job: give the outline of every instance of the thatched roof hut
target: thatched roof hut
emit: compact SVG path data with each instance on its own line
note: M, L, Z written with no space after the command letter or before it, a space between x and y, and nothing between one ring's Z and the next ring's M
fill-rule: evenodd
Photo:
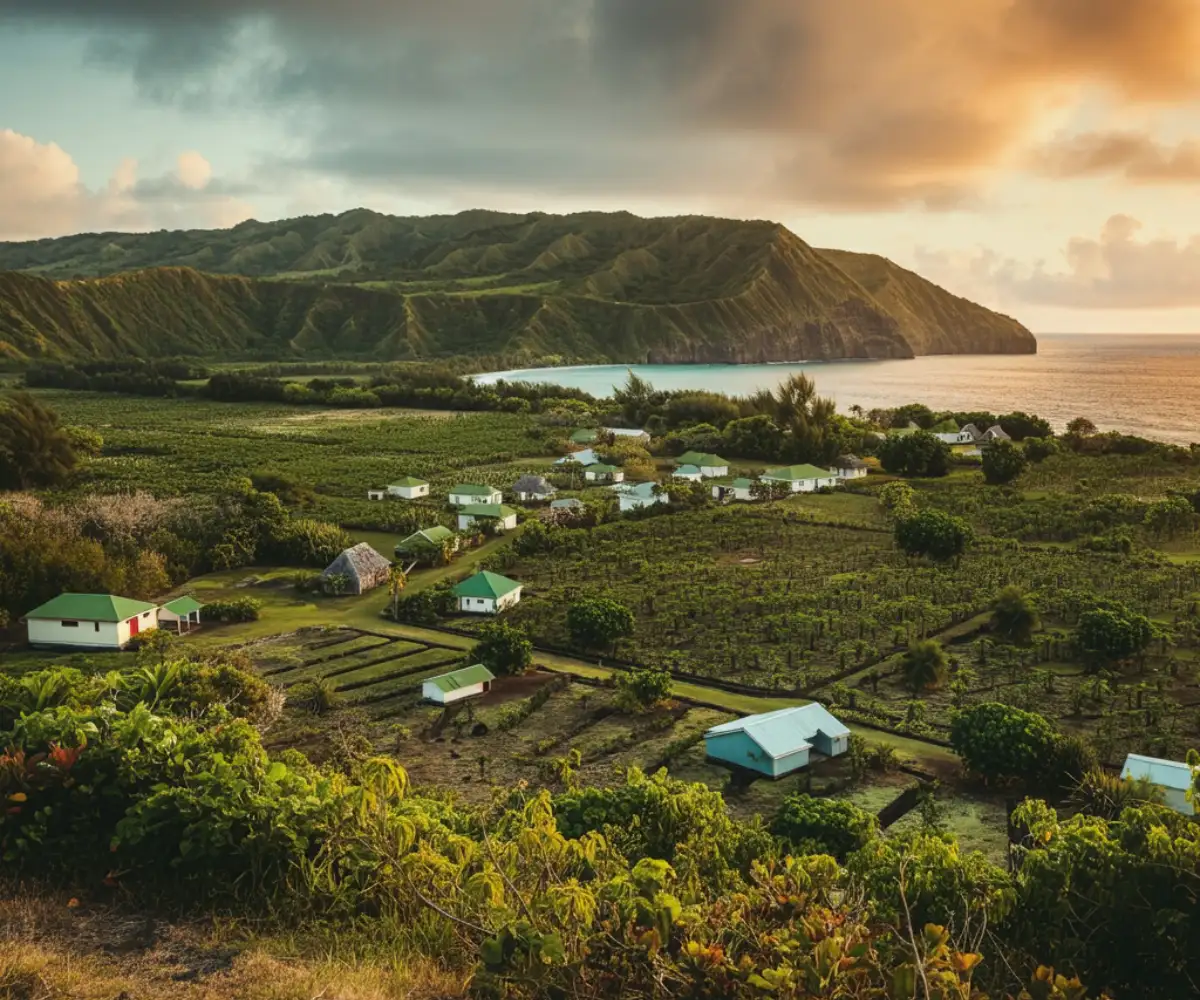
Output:
M526 474L519 477L511 490L519 500L548 498L554 495L555 489L544 477L534 474Z
M322 573L322 577L327 578L340 575L347 579L346 593L361 594L387 583L392 563L379 553L368 543L361 543L342 552Z

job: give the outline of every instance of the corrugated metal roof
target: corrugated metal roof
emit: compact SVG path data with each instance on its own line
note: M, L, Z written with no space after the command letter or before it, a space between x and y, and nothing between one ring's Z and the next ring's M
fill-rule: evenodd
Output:
M476 664L449 673L428 679L427 683L433 684L443 692L448 692L494 680L494 674L485 666L481 664Z
M484 598L499 598L521 587L520 583L504 576L488 571L481 571L458 584L453 591L454 596L461 597Z
M166 603L162 606L167 610L178 615L186 614L195 611L202 610L203 604L190 595L185 595Z
M821 705L813 703L808 705L792 707L730 721L712 728L703 735L707 738L742 731L774 759L811 747L810 740L820 733L831 739L849 735L849 730Z
M830 478L830 472L816 467L810 464L802 464L770 470L762 478L775 481L798 481Z
M120 622L140 615L144 612L156 609L156 604L111 595L64 593L26 614L25 619L77 620L107 622Z
M1123 779L1137 780L1144 779L1157 786L1184 791L1192 787L1192 770L1186 763L1150 757L1132 753L1127 756L1121 775Z

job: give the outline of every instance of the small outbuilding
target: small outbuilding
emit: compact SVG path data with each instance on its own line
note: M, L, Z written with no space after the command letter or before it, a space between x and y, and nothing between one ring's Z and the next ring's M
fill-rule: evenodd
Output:
M603 482L620 483L624 481L624 473L620 468L602 463L598 463L585 467L584 474L585 480L595 482Z
M451 506L464 506L474 504L501 504L503 499L501 491L490 486L471 484L464 484L453 487L449 492L448 501Z
M1011 436L997 423L984 433L982 437L983 442L1008 441L1012 440Z
M430 565L435 565L445 560L459 549L459 537L450 529L441 525L436 525L430 528L420 530L402 540L395 546L394 553L397 559L409 559Z
M552 499L557 490L544 477L534 474L526 474L518 478L513 487L512 491L517 501L543 501Z
M694 465L681 465L673 472L672 478L692 482L698 482L703 478L700 468Z
M620 512L627 512L649 506L669 503L669 496L657 483L646 482L633 485L623 484L614 488L618 494L618 504Z
M689 451L675 459L676 466L683 467L692 466L696 467L704 478L721 478L729 475L729 464L727 460L714 454Z
M840 480L853 480L867 477L869 473L869 468L866 462L854 455L842 455L836 459L830 471Z
M647 431L640 429L605 427L601 431L606 435L610 435L614 438L622 438L636 441L643 444L648 444L652 438Z
M176 633L184 633L200 625L200 614L203 604L192 597L186 595L167 602L158 609L158 628L173 628Z
M388 494L387 490L379 489L367 489L367 496L368 500L377 501L381 501L387 498Z
M599 456L592 448L587 448L582 450L571 453L556 460L554 464L557 466L572 465L579 465L584 467L593 465L599 462Z
M835 487L839 481L835 473L807 464L802 464L770 470L761 477L765 482L786 483L792 492L813 492L820 489Z
M489 571L482 571L460 582L453 590L453 595L457 598L460 612L478 614L495 614L518 603L521 599L522 585L516 581Z
M446 705L481 696L490 690L495 677L485 665L477 664L428 679L422 683L422 694L424 699L436 704Z
M502 504L490 504L477 503L461 507L458 513L458 527L462 532L480 524L488 524L500 531L514 530L517 526L518 514L517 510Z
M752 491L754 484L754 480L744 477L740 477L729 481L714 483L712 487L712 497L720 502L739 501L748 502L754 499Z
M392 563L378 552L368 543L363 542L343 551L321 574L323 580L342 575L347 581L345 592L358 595L388 583Z
M387 487L388 495L395 498L411 500L426 497L430 494L430 486L429 482L413 477L403 477Z
M1187 796L1193 784L1192 771L1189 764L1130 753L1127 757L1121 773L1121 779L1147 782L1162 791L1164 804L1179 813L1190 816L1195 815L1195 808Z
M811 749L827 756L839 756L848 750L849 730L821 705L813 703L734 720L709 729L704 735L707 756L711 759L761 773L769 777L778 778L808 765Z
M27 626L29 644L36 647L53 646L119 650L141 632L158 627L158 605L115 595L64 593L27 613L23 619Z

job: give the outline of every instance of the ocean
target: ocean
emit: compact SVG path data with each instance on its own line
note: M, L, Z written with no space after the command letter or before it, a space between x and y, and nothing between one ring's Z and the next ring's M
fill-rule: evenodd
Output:
M711 390L741 396L762 388L772 388L790 374L802 371L814 379L819 394L833 398L843 412L856 403L867 410L918 401L940 410L985 410L1000 413L1022 410L1043 416L1060 430L1075 416L1086 416L1102 430L1113 430L1181 444L1200 441L1200 335L1039 335L1039 354L1007 356L987 355L932 356L906 360L814 362L756 365L604 365L510 371L477 376L483 385L501 379L556 383L606 397L632 371L658 388Z

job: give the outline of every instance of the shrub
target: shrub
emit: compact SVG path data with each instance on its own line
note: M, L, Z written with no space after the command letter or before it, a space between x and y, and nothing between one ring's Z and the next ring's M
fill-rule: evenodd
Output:
M626 711L645 711L657 705L669 696L671 688L671 676L668 671L645 668L638 668L620 673L615 678L618 704Z
M948 669L948 661L943 647L935 640L921 640L911 644L902 659L901 669L906 685L915 693L937 688L944 682Z
M1028 643L1039 624L1039 615L1031 600L1019 587L1012 585L1003 589L993 604L991 620L992 631L1007 642Z
M519 674L525 671L532 663L533 646L524 629L501 620L487 623L480 631L480 640L472 650L471 659L482 664L498 676Z
M1154 630L1148 618L1116 602L1083 613L1080 617L1075 632L1075 641L1084 660L1093 670L1130 659L1144 651L1153 638Z
M973 533L969 525L963 519L936 509L926 509L897 520L894 531L896 542L907 555L914 556L926 556L937 561L946 561L961 556L973 539Z
M587 649L599 649L613 647L619 639L632 634L635 622L633 614L626 606L608 598L587 598L576 602L568 608L567 625L574 645Z
M241 598L233 600L210 602L204 604L200 612L202 620L221 623L242 623L258 620L262 602L252 598Z
M876 817L846 801L820 798L800 793L789 796L781 805L770 825L770 832L783 842L794 854L826 853L843 860L852 852L862 848L878 834Z
M1036 781L1044 777L1054 760L1059 739L1058 733L1043 716L1000 703L983 703L958 712L952 721L950 743L968 769L988 780L1009 780Z
M339 700L334 681L324 677L299 682L287 693L288 701L300 706L314 715L323 715L337 707Z
M914 477L942 477L949 473L951 454L950 447L928 432L919 431L905 435L889 435L880 446L878 456L885 471L893 474Z
M1005 485L1017 479L1026 468L1027 460L1023 451L1011 442L1000 440L988 444L983 448L982 467L985 481L992 485Z

